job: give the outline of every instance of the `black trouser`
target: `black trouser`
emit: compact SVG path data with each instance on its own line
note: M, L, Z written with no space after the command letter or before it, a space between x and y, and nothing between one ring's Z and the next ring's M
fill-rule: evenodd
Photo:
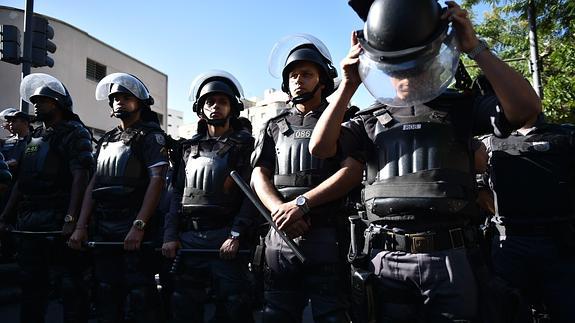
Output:
M33 323L44 322L45 311L48 301L49 294L53 283L58 287L63 301L63 309L64 323L88 322L88 291L86 279L86 273L88 266L87 254L72 250L65 246L63 239L49 240L45 238L34 238L22 237L18 244L18 263L20 267L20 282L22 290L22 296L20 318L23 323Z

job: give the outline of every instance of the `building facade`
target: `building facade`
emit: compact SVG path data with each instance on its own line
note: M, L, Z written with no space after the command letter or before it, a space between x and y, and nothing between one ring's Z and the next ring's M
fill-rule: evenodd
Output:
M117 121L110 117L110 109L107 101L96 101L94 96L95 88L100 79L109 74L116 72L123 72L132 74L144 81L155 101L152 110L158 113L163 129L168 129L167 96L167 89L168 79L167 75L148 65L93 37L87 33L65 22L46 16L35 14L47 18L55 33L53 41L57 46L56 52L50 55L55 61L53 68L44 67L31 69L31 73L44 73L52 75L64 83L72 96L74 104L73 108L85 124L93 130L95 137L99 137L107 131L117 125ZM15 65L0 61L0 111L7 107L20 107L19 85L21 78L21 65ZM22 45L24 34L24 11L16 8L0 6L0 24L14 25L18 27L22 34Z

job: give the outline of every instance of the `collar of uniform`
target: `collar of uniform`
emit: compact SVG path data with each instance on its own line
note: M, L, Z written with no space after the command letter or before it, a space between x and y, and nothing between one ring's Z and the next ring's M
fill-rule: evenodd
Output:
M323 101L318 107L314 108L306 113L305 112L305 116L298 108L294 106L292 106L292 114L295 114L300 115L304 117L309 115L320 114L327 108L328 103L327 101Z
M218 140L216 141L224 140L230 136L233 132L234 131L232 127L230 127L225 133L219 136L213 136L215 137L210 136L208 131L206 131L206 132L202 138L202 140Z

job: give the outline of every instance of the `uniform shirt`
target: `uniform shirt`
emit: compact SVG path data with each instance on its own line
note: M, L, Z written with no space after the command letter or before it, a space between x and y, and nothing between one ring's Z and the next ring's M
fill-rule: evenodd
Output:
M172 199L170 205L170 211L166 214L164 230L164 242L178 241L179 225L179 218L181 213L183 192L185 187L186 175L185 169L187 160L184 160L184 156L189 156L191 147L187 146L187 150L181 152L181 155L176 164L173 180L173 186ZM257 215L256 211L251 203L247 198L243 198L237 214L234 216L231 230L243 234L254 223L254 219ZM230 169L236 170L242 177L245 181L249 183L252 169L249 162L250 155L253 150L253 141L242 145L241 151L237 154L234 165L230 165ZM231 131L219 137L211 137L207 134L193 139L199 141L199 150L203 150L212 151L213 146L220 140L234 133Z

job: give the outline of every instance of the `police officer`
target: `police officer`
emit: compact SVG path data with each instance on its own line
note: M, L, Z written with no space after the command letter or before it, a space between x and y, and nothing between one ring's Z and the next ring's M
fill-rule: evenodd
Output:
M308 260L305 264L301 264L273 229L267 234L265 256L267 264L264 296L265 300L263 319L267 322L301 322L303 310L310 299L315 322L349 322L346 280L347 263L343 262L342 251L347 248L340 221L346 221L342 197L361 181L363 167L360 162L346 156L344 148L336 157L322 160L312 157L308 150L309 139L318 119L327 105L326 97L334 92L334 83L337 73L331 62L331 56L323 43L311 35L302 34L286 37L275 46L270 61L277 68L270 67L270 72L282 78L282 90L289 95L292 107L268 121L259 138L252 160L254 167L252 178L254 188L262 202L271 212L276 225L295 240Z
M483 139L489 155L489 185L493 192L495 203L495 215L492 219L496 226L498 235L494 236L491 251L494 272L515 287L520 289L524 297L532 304L544 303L553 322L573 322L575 318L575 310L571 301L575 296L575 252L575 207L573 203L575 188L575 127L568 125L561 125L546 123L542 114L532 118L522 127L505 139L490 136ZM529 321L527 307L522 312L524 321Z
M216 253L205 255L184 254L177 256L182 259L176 274L173 298L174 322L204 322L204 304L207 300L206 290L211 280L216 299L216 318L224 322L253 322L250 296L248 292L247 265L238 255L238 251L253 221L249 203L228 174L234 169L248 181L251 173L249 159L254 143L253 137L238 120L239 114L243 109L243 91L238 81L229 73L218 69L203 73L194 79L190 92L190 99L193 103L193 110L199 117L197 135L181 144L181 153L175 163L173 196L174 200L172 209L166 220L163 253L169 258L175 258L179 248L209 249Z
M93 166L91 135L79 118L72 110L72 98L63 84L51 75L35 73L27 76L21 81L20 92L22 99L34 105L36 118L43 124L36 128L20 162L18 178L2 216L3 220L14 224L15 230L33 232L57 232L61 229L62 235L67 236L73 231L80 211L81 200ZM87 259L77 252L68 249L58 236L48 239L40 237L21 237L18 246L18 262L21 272L22 297L20 318L22 322L44 322L45 306L47 305L50 282L54 273L60 277L64 309L64 322L87 322L87 291L84 280Z
M80 249L87 238L87 229L90 217L94 214L94 240L106 242L123 242L122 248L95 249L94 256L95 277L98 282L97 303L101 322L122 322L124 316L130 315L138 322L156 322L158 318L157 308L159 301L154 278L153 249L142 245L146 241L151 241L158 230L154 217L163 187L168 164L165 134L160 127L157 115L150 109L154 101L145 85L135 76L124 73L113 73L102 79L97 85L95 95L97 100L108 100L112 116L119 119L120 125L105 134L99 141L96 154L97 158L97 166L84 197L81 216L70 243L73 248ZM123 313L123 303L128 300L128 313Z
M0 150L4 155L6 162L13 173L17 173L17 166L24 152L26 146L30 138L31 130L33 130L30 125L31 117L22 111L17 110L5 114L4 116L9 130L13 135L3 141Z
M475 230L468 225L477 212L475 205L472 135L494 131L501 136L522 125L541 110L541 102L531 87L522 77L489 51L486 43L477 38L466 11L450 0L444 9L434 0L422 1L377 0L372 3L363 31L352 33L352 46L348 55L342 62L343 78L335 98L320 119L311 139L310 147L313 154L324 158L337 153L339 133L351 134L367 165L367 180L363 195L365 210L362 219L370 225L365 232L365 242L358 249L370 260L364 268L375 275L374 285L377 304L373 309L377 320L447 322L473 320L477 311L476 288L466 249L475 244ZM445 88L450 84L457 66L459 51L463 51L476 62L493 86L496 96L474 96L456 93ZM378 102L372 108L360 113L343 127L339 126L347 104L362 81Z

